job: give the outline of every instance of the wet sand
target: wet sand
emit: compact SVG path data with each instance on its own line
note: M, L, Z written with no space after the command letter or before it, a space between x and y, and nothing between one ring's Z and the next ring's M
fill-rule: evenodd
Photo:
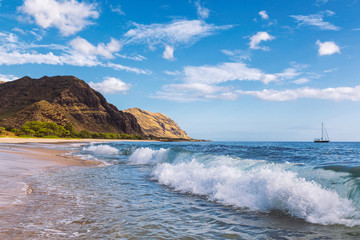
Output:
M20 196L31 193L31 186L27 185L25 178L42 171L59 167L80 166L99 164L98 162L83 160L70 155L63 155L69 151L44 148L40 145L47 144L55 144L68 145L72 143L104 142L117 141L140 141L138 140L101 139L57 139L35 138L18 138L0 137L0 209L14 204ZM39 146L35 145L39 142Z
M23 146L8 144L0 144L0 209L3 207L7 207L16 202L19 196L31 193L31 188L27 184L25 180L26 177L51 168L57 167L76 166L90 164L89 162L73 157L67 156L63 156L67 151L51 149L39 148L32 146L31 148L25 145Z

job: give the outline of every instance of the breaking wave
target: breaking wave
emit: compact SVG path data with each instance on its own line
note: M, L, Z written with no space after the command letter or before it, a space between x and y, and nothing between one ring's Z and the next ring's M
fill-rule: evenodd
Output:
M161 148L158 150L154 150L150 148L146 147L142 147L135 150L129 158L128 163L134 165L153 165L167 160L167 154L168 150Z
M115 148L108 145L92 145L88 147L83 148L85 149L83 150L88 151L92 152L97 155L114 155L119 154L119 150Z
M304 169L301 164L283 163L273 163L259 160L243 159L234 157L184 152L161 148L156 150L146 147L135 149L130 156L127 163L133 165L148 165L152 168L151 173L152 179L177 191L204 196L212 201L260 212L280 211L291 216L303 219L311 223L324 224L341 224L349 226L360 225L359 211L356 206L356 200L347 197L355 190L350 188L355 184L348 184L349 181L341 179L349 175L322 169ZM336 182L341 185L332 187ZM346 188L342 192L336 190Z

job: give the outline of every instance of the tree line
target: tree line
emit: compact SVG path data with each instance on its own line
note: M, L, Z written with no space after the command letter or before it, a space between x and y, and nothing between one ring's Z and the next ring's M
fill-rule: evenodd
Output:
M107 139L129 139L140 140L144 138L141 136L122 133L98 133L87 131L89 130L76 131L73 125L69 123L64 126L51 122L31 121L25 123L20 129L11 127L0 127L0 134L6 131L11 132L20 137L29 137L52 138L84 138Z

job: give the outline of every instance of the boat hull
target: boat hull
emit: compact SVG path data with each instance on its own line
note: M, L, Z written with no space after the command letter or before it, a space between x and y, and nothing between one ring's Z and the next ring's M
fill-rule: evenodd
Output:
M330 142L330 140L314 140L314 143L326 143Z

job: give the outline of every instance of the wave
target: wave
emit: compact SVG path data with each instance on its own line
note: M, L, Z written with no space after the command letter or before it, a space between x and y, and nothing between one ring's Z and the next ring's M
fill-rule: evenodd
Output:
M167 156L168 150L161 148L158 150L154 150L150 148L146 147L143 147L136 149L129 158L128 163L132 165L153 165L166 160Z
M309 222L320 224L341 224L349 226L360 225L359 213L353 202L343 195L339 195L335 190L313 180L309 180L300 176L301 171L316 175L327 170L303 170L299 164L281 163L276 164L265 161L238 158L226 156L219 156L208 154L187 153L185 157L183 153L161 148L157 150L145 147L135 150L128 160L128 164L137 165L152 165L151 175L152 179L177 191L205 196L210 200L224 204L263 212L280 211L291 216L304 219ZM332 172L333 181L343 175Z
M114 155L119 154L119 150L115 148L108 145L92 145L88 147L85 147L83 150L92 152L97 155Z

